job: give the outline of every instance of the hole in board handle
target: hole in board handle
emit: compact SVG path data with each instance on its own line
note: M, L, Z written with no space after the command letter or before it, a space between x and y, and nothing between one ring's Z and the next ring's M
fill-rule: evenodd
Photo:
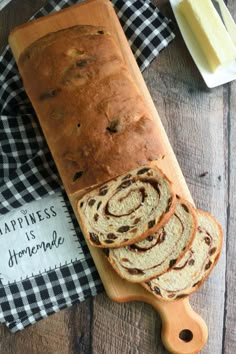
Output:
M179 334L179 338L183 341L187 343L189 342L193 339L193 335L192 331L191 331L188 329L183 329Z

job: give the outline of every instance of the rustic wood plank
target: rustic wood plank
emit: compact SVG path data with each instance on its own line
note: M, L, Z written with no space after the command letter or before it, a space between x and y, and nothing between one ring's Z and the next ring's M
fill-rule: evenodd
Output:
M141 302L138 302L119 304L112 303L105 294L97 296L94 300L93 336L92 348L94 349L92 353L111 354L129 353L132 354L144 354L148 353L155 354L168 352L163 349L160 339L160 320L158 315L151 306Z
M16 353L15 354L29 353L40 354L42 353L53 354L60 352L60 354L68 354L69 341L67 328L65 325L65 314L63 311L59 313L44 320L39 322L35 325L30 327L26 330L19 332L15 334L10 333L8 329L4 326L0 326L0 352L10 354Z
M235 100L236 90L236 85L235 83L230 86L229 95L230 109L228 113L228 118L227 122L228 130L228 137L230 142L228 148L229 148L228 172L229 176L228 203L227 214L228 218L226 247L227 251L226 281L226 294L225 317L224 326L225 330L224 343L224 349L223 353L228 354L232 353L232 348L236 348L236 307L235 296L236 274L236 264L235 260L236 250L236 241L235 237L236 221L236 216L235 212L236 202L234 193L236 186L236 162L235 158L236 154L236 123L235 118L236 104Z
M227 230L226 249L227 253L226 274L226 298L224 324L224 337L222 353L229 354L235 351L236 345L236 304L235 297L236 275L236 264L235 260L236 250L236 241L235 237L236 221L236 212L235 214L236 202L234 193L236 186L236 119L235 121L236 115L236 82L231 82L233 83L225 88L228 102L228 109L226 112L225 127L227 145L227 157L228 155L226 170L228 175L227 202L228 200L227 211ZM234 0L229 0L227 3L231 13L236 21L236 4Z
M11 30L16 26L26 22L37 10L46 4L47 0L33 0L35 1L28 0L20 1L16 0L12 0L12 2L7 5L4 9L0 11L0 50L6 46L8 42L8 36Z
M93 298L87 300L81 304L72 306L72 307L65 311L65 316L64 327L67 332L68 338L68 354L73 353L77 353L86 354L91 353L92 337L91 338L92 330L93 306Z
M91 317L93 312L91 311L92 303L92 298L80 304L75 305L70 308L53 315L43 320L21 332L14 334L10 333L6 327L2 325L0 327L0 353L9 354L19 354L26 353L39 354L43 353L52 354L58 353L63 354L86 354L91 353L91 326L92 322Z

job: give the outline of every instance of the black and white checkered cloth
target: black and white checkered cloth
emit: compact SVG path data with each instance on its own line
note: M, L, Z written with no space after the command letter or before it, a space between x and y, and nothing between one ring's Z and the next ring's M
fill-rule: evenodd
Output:
M3 286L0 280L0 322L5 323L13 333L34 323L40 319L83 300L100 292L103 288L100 280L82 235L65 194L54 163L43 136L34 112L25 92L14 59L8 46L0 57L0 215L5 214L18 207L57 192L63 192L85 257L84 261L76 262L72 265L68 266L19 282ZM141 70L144 70L159 53L164 48L173 40L172 25L149 0L112 0L119 18ZM62 9L79 2L75 0L51 0L33 16L34 19Z

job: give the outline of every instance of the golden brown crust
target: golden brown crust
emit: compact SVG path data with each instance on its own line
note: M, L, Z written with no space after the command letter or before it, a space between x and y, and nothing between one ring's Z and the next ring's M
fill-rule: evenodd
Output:
M19 59L19 69L23 78L25 88L32 102L39 119L43 131L68 194L72 194L88 187L102 183L137 167L158 159L163 153L157 126L127 69L120 51L112 35L104 28L89 26L78 26L50 34L38 40L25 50Z
M213 224L214 222L217 228L218 228L219 234L219 244L213 262L211 266L205 274L205 275L201 280L197 286L193 287L189 293L188 292L189 295L196 291L203 285L205 281L209 276L213 270L215 266L216 266L219 259L222 251L223 241L223 231L221 226L215 218L214 216L207 212L198 209L198 213L202 214L203 215L207 215L208 218L212 220Z

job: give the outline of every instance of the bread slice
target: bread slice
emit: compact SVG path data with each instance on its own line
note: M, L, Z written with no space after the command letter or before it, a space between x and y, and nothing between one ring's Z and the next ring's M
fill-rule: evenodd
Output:
M142 282L164 273L173 267L184 255L192 244L196 232L197 220L195 209L186 201L181 198L178 198L176 208L174 213L167 223L155 233L144 240L132 245L110 250L107 252L109 262L122 278L132 282Z
M197 210L198 226L196 236L191 247L182 260L176 264L172 270L142 285L160 299L165 300L169 300L178 299L188 295L199 289L217 262L221 252L223 235L221 227L211 215L203 211Z
M116 178L91 191L81 198L77 205L78 219L83 233L88 242L96 247L106 247L113 248L131 244L143 239L154 232L167 222L175 210L176 198L172 185L163 172L156 167L147 166L143 166Z

